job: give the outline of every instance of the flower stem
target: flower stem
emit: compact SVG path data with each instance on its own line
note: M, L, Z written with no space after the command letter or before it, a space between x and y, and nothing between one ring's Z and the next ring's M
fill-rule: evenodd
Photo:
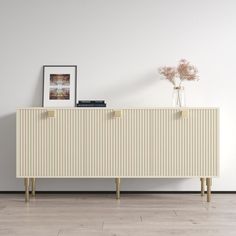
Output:
M178 89L178 103L181 108L182 106L180 96L180 89Z

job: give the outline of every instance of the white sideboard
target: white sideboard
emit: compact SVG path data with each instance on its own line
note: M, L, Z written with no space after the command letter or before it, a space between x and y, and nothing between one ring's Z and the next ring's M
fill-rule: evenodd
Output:
M219 110L215 108L157 108L123 109L91 108L24 108L17 110L17 153L16 158L17 166L16 177L25 179L26 201L29 201L29 191L30 179L32 183L32 192L35 193L35 178L111 178L116 178L117 197L119 197L120 178L185 178L196 177L201 178L201 191L203 196L205 177L208 188L208 201L210 201L211 178L219 176Z

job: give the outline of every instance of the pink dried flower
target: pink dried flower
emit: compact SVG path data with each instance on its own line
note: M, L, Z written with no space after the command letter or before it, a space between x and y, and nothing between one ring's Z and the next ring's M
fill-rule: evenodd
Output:
M199 79L198 72L197 68L194 66L190 64L191 63L184 59L181 59L178 64L177 68L173 67L168 67L166 66L159 68L159 73L165 77L165 79L169 80L174 86L181 86L182 81L186 80L190 81L197 80Z
M159 73L162 75L174 85L175 85L175 79L177 72L175 67L165 67L167 66L159 68Z
M182 80L186 80L190 81L199 79L198 75L198 71L196 67L190 64L191 63L184 59L181 59L179 62L179 64L177 68L178 75L181 81Z

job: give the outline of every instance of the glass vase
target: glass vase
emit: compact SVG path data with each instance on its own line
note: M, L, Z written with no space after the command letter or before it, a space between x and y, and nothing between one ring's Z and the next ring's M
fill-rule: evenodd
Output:
M174 107L184 107L186 106L185 99L185 91L183 86L176 86L175 88L174 86L172 98L172 103Z

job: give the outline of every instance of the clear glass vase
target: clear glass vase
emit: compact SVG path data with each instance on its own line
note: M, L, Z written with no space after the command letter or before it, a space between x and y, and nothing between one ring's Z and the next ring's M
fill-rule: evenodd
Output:
M185 91L183 86L176 86L175 88L174 86L172 98L172 103L174 107L184 107L186 106L185 99Z

